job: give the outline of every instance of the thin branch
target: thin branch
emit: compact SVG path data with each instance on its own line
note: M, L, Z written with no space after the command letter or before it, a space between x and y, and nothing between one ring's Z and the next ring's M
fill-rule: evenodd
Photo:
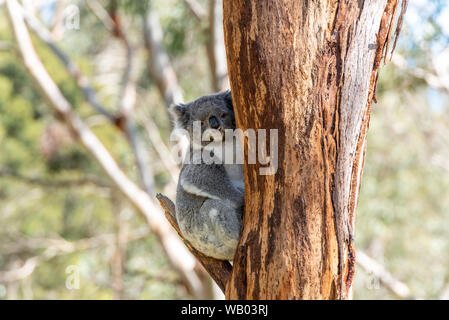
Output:
M183 95L173 68L168 55L165 50L162 43L163 35L158 16L154 10L150 10L145 16L143 25L144 31L144 40L149 56L148 62L151 75L156 83L161 94L167 107L174 103L179 103L183 101Z
M134 71L134 62L135 58L134 49L124 31L120 17L117 12L116 2L111 2L115 5L111 6L109 14L104 8L103 10L108 15L110 24L111 22L113 27L109 30L111 35L121 41L126 53L126 62L123 76L121 92L118 107L122 114L126 116L132 112L134 108L136 100L136 93ZM95 7L98 9L103 7L98 2L90 0L89 3L96 3Z
M37 266L39 261L39 257L33 257L28 259L27 259L23 265L17 269L14 269L6 271L0 272L0 283L8 283L18 281L26 278L32 274Z
M177 269L188 285L191 291L198 296L202 293L202 288L200 280L193 270L196 262L179 240L172 232L167 222L162 216L160 209L156 207L152 198L145 192L138 187L125 175L111 155L93 132L84 123L74 111L72 107L51 78L34 50L20 7L16 0L6 0L8 12L15 38L17 40L24 64L30 75L35 81L48 101L49 105L58 116L63 119L79 140L97 161L111 179L125 196L145 217L151 229L157 236L170 262Z
M116 8L114 5L111 9L109 16L113 26L111 33L121 41L126 51L126 63L123 76L121 92L119 102L120 118L127 137L129 141L135 157L136 165L137 166L141 183L145 190L150 194L154 194L154 176L149 161L149 155L139 134L137 125L134 118L134 112L136 100L136 95L135 62L134 64L135 57L134 50L130 42L123 29L121 21ZM99 3L96 7L102 7Z
M52 36L52 39L61 39L65 31L64 23L65 13L64 11L67 5L64 0L60 1L57 1L54 7L53 14L51 20L50 28L50 32Z
M41 40L46 43L59 59L63 62L70 74L74 77L83 93L86 100L91 106L99 112L107 117L112 123L125 132L135 155L136 163L141 181L146 191L151 195L154 191L154 181L150 166L148 164L149 156L145 153L145 148L142 142L139 138L137 128L131 114L136 100L136 93L135 82L132 74L133 66L134 51L124 33L118 20L113 20L105 10L101 11L102 7L97 1L87 1L91 6L97 15L105 19L103 12L109 17L108 24L112 33L121 40L125 47L127 58L122 89L119 101L120 116L115 116L99 103L94 89L89 84L88 78L82 75L78 67L69 60L71 59L53 43L50 33L41 25L37 18L29 13L24 12L26 20L30 26L36 33Z
M141 119L142 119L141 123L145 129L153 147L156 151L160 158L162 163L165 167L170 175L173 183L177 185L179 173L179 168L172 156L170 151L163 141L158 129L156 125L153 121L151 117L142 113Z
M184 0L184 2L195 18L200 21L204 21L207 17L207 15L206 10L202 7L200 3L199 3L195 0Z
M214 91L223 91L229 88L229 82L227 70L227 65L223 29L223 23L222 0L209 0L209 25L207 31L207 41L206 45L207 53L212 79L212 83Z
M357 255L356 259L359 266L360 266L367 272L372 274L378 278L382 284L398 297L405 299L413 299L410 293L410 290L407 285L393 277L385 268L385 267L367 255L361 250L357 250Z
M422 79L430 86L436 89L442 90L449 94L449 82L446 81L435 72L427 70L417 67L409 68L406 60L402 55L395 54L392 59L393 64L400 69L405 71L412 76L418 79ZM449 51L449 48L445 49Z
M69 254L78 251L82 251L96 248L104 246L110 246L115 244L117 234L104 234L75 241L68 241L64 239L52 239L32 238L24 240L19 238L18 242L0 244L3 254L20 253L38 249L45 248L44 252L40 254L27 259L21 267L10 270L0 272L0 283L9 283L21 280L26 278L32 274L37 266L41 263L49 260L59 255ZM149 235L148 229L141 229L133 232L124 240L127 243L145 238Z
M211 77L212 87L214 91L223 91L229 88L229 82L227 70L227 65L224 40L223 25L222 0L209 0L208 14L196 0L184 0L184 2L201 25L207 21L207 28L201 28L207 40L205 44Z
M232 268L231 264L227 261L219 260L206 256L197 250L186 240L182 234L176 221L175 214L175 206L173 202L162 194L157 194L157 198L159 201L165 212L165 217L176 231L192 254L197 258L206 270L224 293L232 272Z
M17 10L20 10L29 26L41 40L45 43L64 65L68 71L76 81L83 93L86 100L95 110L108 118L111 122L116 123L116 117L103 106L99 102L97 97L95 91L90 84L89 79L83 75L77 65L71 61L69 57L61 50L57 46L53 41L50 33L46 28L42 26L38 19L26 10L18 5Z
M111 18L109 14L98 1L94 0L87 0L85 1L87 5L97 18L102 22L106 29L110 32L112 32L114 28L114 22Z
M40 177L29 177L13 171L8 168L0 168L0 177L7 177L15 179L26 183L43 186L44 187L56 188L65 187L77 187L83 185L88 185L88 184L104 188L114 188L114 186L108 184L95 177L89 177L89 176L78 179L48 179Z
M139 135L138 129L133 116L129 116L126 120L125 132L135 156L136 165L138 170L141 183L144 188L148 194L154 194L154 176L149 161L149 156L145 146Z
M68 241L63 238L31 237L21 237L18 239L7 240L8 238L3 241L0 245L1 252L6 255L28 253L36 250L45 249L41 255L47 259L58 255L72 253L76 251L81 251L95 248L107 245L113 245L116 239L116 234L112 233L106 233L74 241ZM127 238L127 242L134 241L147 237L150 234L148 228L140 228L130 232Z

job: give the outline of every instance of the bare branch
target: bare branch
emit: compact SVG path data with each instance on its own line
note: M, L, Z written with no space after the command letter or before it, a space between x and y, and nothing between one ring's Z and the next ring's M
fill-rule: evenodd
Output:
M25 17L28 23L42 41L45 42L64 64L67 68L70 74L74 77L84 94L86 100L91 106L109 119L112 123L125 132L135 155L136 163L141 181L146 191L150 194L154 192L154 181L150 166L148 164L149 157L142 142L139 137L137 128L135 122L132 118L132 111L134 107L136 96L135 80L133 73L133 66L134 51L123 31L118 19L113 20L97 1L87 1L95 11L95 13L104 19L104 12L109 18L108 23L111 33L122 41L125 47L127 58L122 89L121 91L119 104L120 116L118 117L106 110L98 101L95 91L89 84L88 78L82 75L78 67L70 61L69 57L56 46L53 42L50 34L39 22L33 15L25 12Z
M96 10L99 10L108 16L108 24L111 35L121 41L126 53L126 64L124 70L120 98L118 108L123 116L127 116L133 112L136 100L136 96L134 64L135 57L134 50L123 29L121 19L117 12L116 3L112 2L114 4L110 9L110 14L96 1L91 0L87 2L95 5Z
M168 55L165 50L162 43L163 35L158 16L154 10L150 10L144 18L144 37L145 43L149 56L149 69L152 77L157 84L157 85L166 105L169 106L174 103L179 103L183 101L183 95L173 68Z
M97 0L86 0L86 4L102 23L109 32L112 32L114 28L114 21L113 21L108 13Z
M65 30L64 21L65 16L65 12L64 12L67 5L64 0L61 0L56 2L53 12L50 24L50 28L49 29L53 40L54 39L61 39L64 34ZM26 6L28 2L24 2L25 7Z
M130 143L132 149L135 156L136 165L138 170L140 179L143 186L148 194L154 194L154 178L153 174L152 169L149 162L149 156L145 146L139 135L137 126L134 119L132 115L131 115L126 118L126 124L125 129L126 135Z
M158 194L157 197L159 201L165 212L165 216L175 230L176 230L186 246L190 251L200 262L206 270L215 281L220 288L224 293L232 272L232 268L231 264L227 261L219 260L206 256L194 248L183 236L176 221L175 214L175 206L173 202L162 194Z
M385 267L364 253L362 250L358 249L356 259L358 264L367 272L372 274L379 279L381 283L393 293L397 296L404 299L413 299L410 293L410 291L407 285L393 277L385 268Z
M39 261L39 257L34 257L27 259L23 265L17 269L10 270L2 272L0 272L0 283L6 283L13 282L24 279L33 273Z
M411 67L413 68L408 67L406 59L402 56L398 54L395 54L392 59L393 64L400 69L402 69L415 78L424 80L430 86L436 89L442 90L449 94L449 81L442 77L434 70L426 70L422 68L416 67ZM445 50L449 57L449 47Z
M206 19L207 15L206 10L202 7L200 3L199 3L195 0L184 0L185 3L191 12L197 20L202 21Z
M50 106L59 117L63 119L84 146L99 163L106 173L130 202L144 215L152 231L156 234L164 249L170 262L181 274L191 290L195 295L200 296L202 287L199 278L193 271L195 261L176 236L172 232L167 222L162 216L160 209L156 207L152 198L145 192L139 188L124 174L111 155L97 137L76 114L70 104L62 94L46 70L37 55L32 44L20 7L16 0L7 0L8 15L26 68L31 76L35 81L48 101Z
M120 17L117 12L117 8L113 6L109 15L106 11L109 17L109 20L112 24L111 34L121 41L126 51L126 63L123 78L120 98L119 101L120 119L121 125L124 129L134 154L141 182L146 191L150 194L154 193L154 176L149 161L149 155L140 137L134 117L134 111L136 100L136 91L135 62L134 64L135 57L134 50L123 29ZM97 2L96 8L98 11L101 5ZM89 2L94 3L97 1L90 1Z
M0 177L7 177L11 178L27 183L31 184L40 185L44 187L56 188L65 187L77 187L83 185L89 184L100 187L105 188L113 188L114 186L110 185L103 181L95 177L88 176L78 179L48 179L40 177L29 177L13 171L8 168L0 168Z
M222 20L223 22L222 1L220 0L209 0L209 26L207 30L207 36L208 38L206 46L209 63L212 79L213 89L216 91L221 91L229 89L229 82L227 70L227 65Z
M80 251L92 249L103 246L109 245L113 245L116 239L116 234L112 233L106 233L74 241L68 241L63 238L33 237L25 237L23 236L17 239L7 240L6 238L0 245L0 249L3 254L16 254L32 252L36 250L45 249L41 256L47 259L51 258L57 255L72 253L76 251ZM129 232L126 242L135 241L146 237L150 234L148 228L140 228Z
M142 119L141 123L144 127L151 142L153 147L156 151L160 158L162 163L165 167L170 175L173 183L177 184L179 173L179 168L172 156L168 148L165 144L160 134L156 125L153 121L151 117L142 113L141 119Z
M196 0L186 0L184 1L192 13L200 23L207 21L207 28L202 28L207 39L206 43L207 58L208 58L212 87L214 91L221 91L229 89L229 81L228 77L226 55L224 42L223 25L222 0L209 0L208 14Z
M83 75L77 65L71 61L69 57L61 50L56 45L53 41L50 33L46 28L42 26L38 19L29 12L23 9L18 4L18 9L22 12L25 19L29 26L35 33L51 50L60 60L63 63L67 70L73 77L82 91L87 102L97 111L108 118L111 122L116 123L116 117L104 107L100 104L96 95L95 91L90 84L88 78Z
M46 239L41 238L19 239L17 242L0 244L3 254L19 253L38 249L45 248L44 253L28 258L21 267L10 270L0 272L0 283L9 283L21 280L26 278L32 274L37 266L41 263L49 260L56 256L81 251L92 249L104 246L114 245L117 235L115 234L104 234L71 242L64 239ZM126 243L144 238L149 235L148 229L140 229L133 232L124 240Z

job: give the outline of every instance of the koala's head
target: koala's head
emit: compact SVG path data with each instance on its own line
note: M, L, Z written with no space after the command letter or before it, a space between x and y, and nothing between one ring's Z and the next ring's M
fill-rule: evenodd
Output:
M173 105L169 108L175 123L175 127L187 130L191 138L193 135L193 123L198 120L201 124L201 133L202 133L209 129L219 130L223 135L226 129L235 129L235 118L233 108L231 92L229 90L220 93L203 96L189 103Z

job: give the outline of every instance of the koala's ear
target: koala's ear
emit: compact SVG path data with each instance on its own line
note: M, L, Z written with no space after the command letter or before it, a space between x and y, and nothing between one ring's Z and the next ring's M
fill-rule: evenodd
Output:
M221 95L225 102L227 106L230 110L233 110L232 95L230 90L227 90L223 92L222 91Z
M180 103L182 104L172 104L168 109L174 121L176 127L183 127L185 126L188 119L188 106L184 104Z

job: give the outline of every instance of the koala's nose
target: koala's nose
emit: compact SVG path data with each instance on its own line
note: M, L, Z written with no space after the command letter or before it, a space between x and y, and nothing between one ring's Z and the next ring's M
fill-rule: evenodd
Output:
M214 129L218 129L220 126L220 124L218 120L215 116L213 116L209 118L209 123L211 128Z

